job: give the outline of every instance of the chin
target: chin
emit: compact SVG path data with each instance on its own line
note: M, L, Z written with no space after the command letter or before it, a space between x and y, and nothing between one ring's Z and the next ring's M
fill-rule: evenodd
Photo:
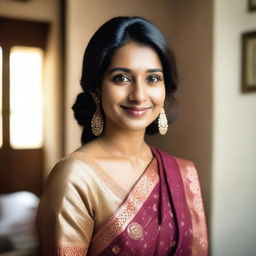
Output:
M123 123L122 127L126 129L127 130L134 131L132 132L141 131L145 131L146 129L154 120L153 121L140 123L136 122L128 121L124 123Z

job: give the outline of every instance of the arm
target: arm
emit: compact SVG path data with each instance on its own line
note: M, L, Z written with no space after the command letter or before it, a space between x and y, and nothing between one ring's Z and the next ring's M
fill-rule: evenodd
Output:
M88 189L86 187L86 179L80 165L72 159L66 159L58 163L52 171L47 181L43 195L40 202L38 213L38 223L42 253L42 255L53 256L85 255L89 246L94 227L92 207L87 200Z

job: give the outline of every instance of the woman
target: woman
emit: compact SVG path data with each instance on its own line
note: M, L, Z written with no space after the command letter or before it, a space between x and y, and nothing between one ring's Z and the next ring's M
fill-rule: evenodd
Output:
M152 134L159 132L164 135L169 127L164 109L166 98L172 102L177 86L177 75L174 57L164 36L153 24L139 17L116 17L102 25L94 35L87 46L84 57L81 84L84 92L79 94L73 108L78 123L84 127L82 138L83 146L59 162L49 176L39 208L38 217L42 246L44 255L198 255L207 255L207 239L205 219L198 178L194 165L190 161L179 159L146 144L144 139L145 133Z

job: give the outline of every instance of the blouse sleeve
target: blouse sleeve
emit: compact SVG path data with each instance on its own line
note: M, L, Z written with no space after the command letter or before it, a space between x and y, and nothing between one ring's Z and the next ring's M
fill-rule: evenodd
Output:
M47 180L44 192L41 198L37 217L42 253L42 255L53 256L85 255L89 246L93 231L94 226L93 217L93 210L89 199L90 189L86 185L86 177L84 177L84 171L77 161L70 159L65 159L58 163L51 172Z

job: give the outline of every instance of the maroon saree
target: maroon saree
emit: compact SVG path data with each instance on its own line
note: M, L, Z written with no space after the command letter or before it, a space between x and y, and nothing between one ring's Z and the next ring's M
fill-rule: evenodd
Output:
M121 206L106 222L97 229L92 238L88 252L88 255L164 255L187 256L193 255L200 256L207 255L207 238L204 214L203 211L196 218L200 220L197 224L191 215L196 213L186 197L186 190L181 172L185 170L180 169L178 164L184 164L183 160L178 160L171 156L157 149L152 147L152 151L155 157L145 172L133 187ZM203 210L200 190L198 181L193 180L195 186L200 196L195 196L197 201L197 206ZM195 233L199 238L195 237Z
M114 195L119 195L120 191L114 189L111 182L107 185L107 178L93 160L88 158L82 153L76 152L59 162L49 176L40 204L38 212L38 223L40 231L40 238L43 255L51 256L117 255L124 256L133 255L160 256L164 255L185 256L207 256L208 244L205 217L199 182L196 170L192 162L176 158L153 147L151 149L154 157L148 167L134 185L128 194L123 194L122 198Z

